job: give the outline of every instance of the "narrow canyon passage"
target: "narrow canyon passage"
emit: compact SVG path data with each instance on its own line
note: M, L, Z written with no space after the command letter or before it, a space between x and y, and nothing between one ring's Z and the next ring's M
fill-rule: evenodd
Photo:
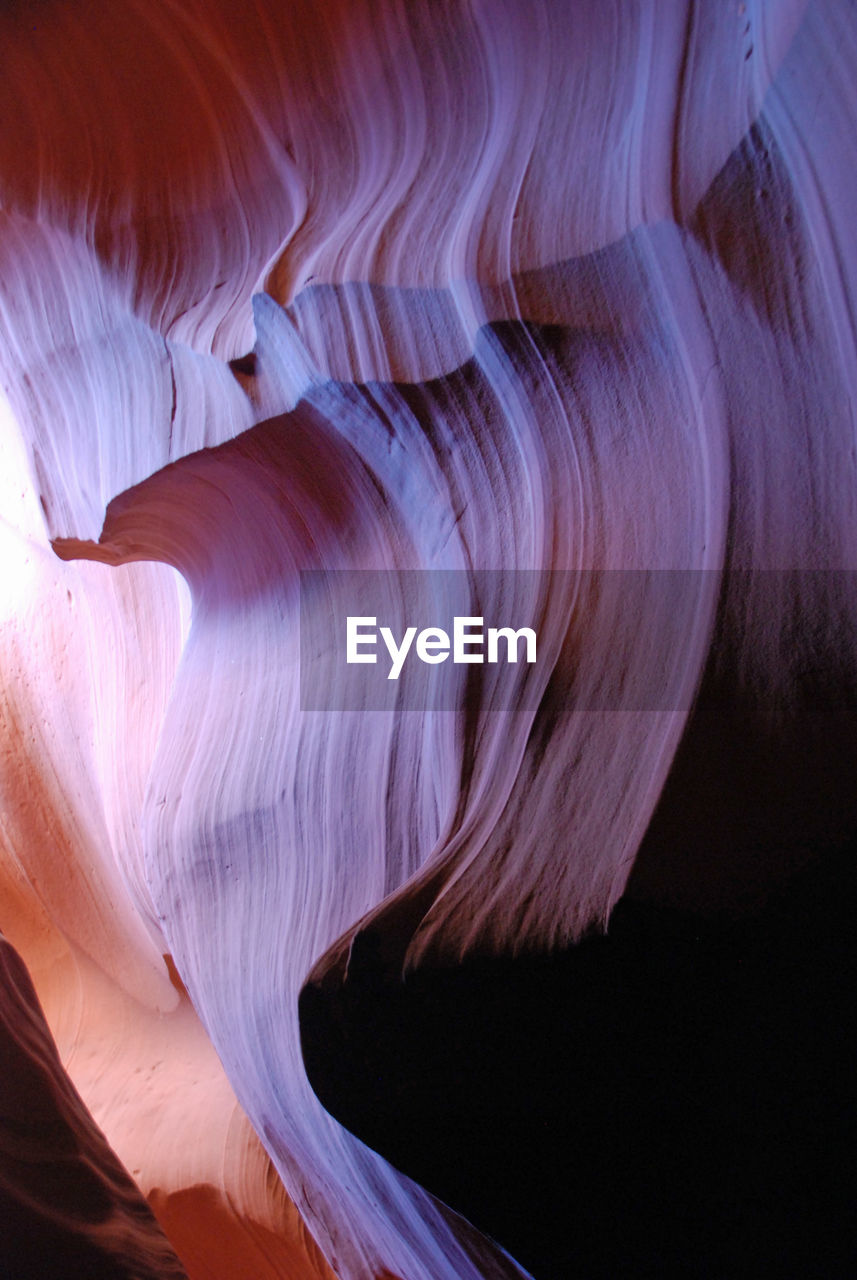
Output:
M75 1085L93 1124L92 1174L111 1168L101 1222L132 1214L121 1266L133 1273L135 1238L152 1273L224 1280L499 1280L500 1276L849 1275L853 1121L847 1036L857 809L857 256L854 242L857 24L847 1L756 0L734 5L487 0L456 3L152 0L46 1L0 14L0 553L0 928L33 976L59 1094ZM400 668L355 661L345 641L351 622L414 639ZM528 660L491 660L490 642L450 643L458 622L532 637ZM46 1147L41 1188L30 1209L49 1235L70 1227ZM0 1249L0 1270L21 1276L31 1227ZM83 1206L80 1249L101 1248ZM28 1098L26 1053L9 1068ZM19 1141L11 1107L0 1140Z

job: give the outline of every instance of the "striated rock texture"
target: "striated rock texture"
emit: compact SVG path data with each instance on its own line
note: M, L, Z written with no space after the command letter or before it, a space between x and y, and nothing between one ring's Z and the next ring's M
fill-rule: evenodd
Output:
M187 625L187 596L173 572L158 565L136 565L111 573L96 565L61 563L48 545L12 422L6 417L2 445L4 513L0 534L7 571L0 623L3 681L0 693L0 911L6 932L26 960L63 1060L98 1123L164 1224L191 1277L217 1275L325 1277L329 1274L239 1105L174 969L165 966L167 943L133 906L130 885L143 895L139 822L147 775Z
M656 1039L700 1044L691 998L655 999L669 965L653 964L640 990L654 1030L624 1043L601 1033L630 1017L615 988L653 948L687 958L671 921L719 929L694 992L707 1003L731 944L766 974L751 939L823 930L824 900L803 918L795 885L853 845L857 620L855 137L857 25L846 0L719 5L488 0L467 3L97 3L81 8L49 0L3 11L2 117L19 122L0 137L0 363L4 372L10 586L3 616L3 925L44 983L70 1069L97 1115L103 1108L165 1227L202 1273L428 1280L646 1270L674 1235L684 1268L718 1232L707 1185L679 1200L683 1219L634 1236L622 1131L647 1089L616 1102L574 1061L590 1052L657 1079ZM538 628L536 668L445 668L442 700L403 683L400 705L304 710L300 623L326 603L300 587L303 572L387 571L400 608L413 570L460 574L467 611ZM531 1231L496 1210L516 1187L527 1125L491 1151L494 1207L421 1153L425 1127L462 1129L481 1104L489 1117L473 1141L503 1122L507 1079L530 1035L550 1044L550 1020L518 1018L541 983L581 1029L561 1082L537 1070L537 1090L580 1091L553 1216ZM688 1170L663 1150L745 1122L759 1096L737 1082L771 1067L784 1026L803 1025L803 1006L777 1006L788 965L751 988L777 1009L754 1065L722 1058L725 1091L698 1126L699 1061L683 1054L676 1108L650 1114L631 1167L673 1196ZM720 1152L715 1186L744 1166L738 1213L769 1196L750 1253L801 1211L801 1178L777 1183L777 1131L798 1164L837 1127L842 1088L812 1134L788 1125L824 1075L794 1056L797 1086L778 1091L748 1167L740 1142ZM416 1068L470 1002L508 1028L494 1055L438 1059L439 1090ZM617 1218L579 1250L589 1176ZM731 968L723 1026L747 1029L750 990ZM817 1008L831 956L806 947L807 998ZM551 955L590 978L591 1000L538 966ZM736 1234L710 1274L740 1274L749 1244ZM305 1067L326 1102L406 1172L394 1168L322 1109ZM593 946L619 901L616 952ZM411 1140L396 1141L396 1120L422 1111ZM77 1027L65 1022L64 990L74 991ZM452 1210L404 1173L417 1173L452 1203ZM404 1077L376 1086L401 1055ZM273 1165L243 1126L237 1098ZM539 1232L571 1243L540 1250Z

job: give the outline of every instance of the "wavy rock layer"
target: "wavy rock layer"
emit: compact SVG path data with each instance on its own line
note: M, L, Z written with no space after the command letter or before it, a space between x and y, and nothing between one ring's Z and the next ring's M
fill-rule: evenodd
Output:
M217 1076L182 983L243 1107L320 1249L339 1277L429 1280L523 1274L519 1264L338 1125L313 1097L301 1057L298 996L383 1002L387 988L446 965L578 946L626 892L687 911L758 912L781 881L855 837L853 708L857 682L857 475L851 407L857 397L853 232L856 28L847 3L711 6L500 3L391 4L201 5L46 6L35 30L7 12L9 74L0 81L24 112L0 150L5 202L0 238L0 359L29 481L10 536L113 567L39 561L8 627L18 678L7 697L10 776L37 779L10 811L7 856L75 947L141 1006L166 1013L193 1061ZM536 673L449 679L452 709L308 711L300 709L299 574L304 570L454 570L468 576L473 614L514 607L517 626L538 624L542 659ZM74 629L77 661L47 644L25 717L18 709L28 670L18 636L60 611L71 573L90 619ZM245 1201L259 1250L291 1218L280 1192L254 1185ZM175 1226L183 1187L175 1185L160 1213ZM241 1161L230 1154L221 1195L231 1199ZM193 621L184 640L183 591L169 565L190 588ZM140 1098L168 1105L150 1076ZM323 1266L304 1243L296 1266ZM664 598L664 574L676 575L682 589Z
M10 939L25 957L65 1066L104 1133L165 1226L192 1280L213 1275L325 1278L329 1273L239 1105L168 956L142 872L139 820L148 772L187 625L187 596L175 573L159 565L137 565L114 572L97 565L62 564L50 552L18 446L15 425L7 418L2 450L6 518L0 533L9 571L0 625L0 649L5 677L0 697L0 912Z

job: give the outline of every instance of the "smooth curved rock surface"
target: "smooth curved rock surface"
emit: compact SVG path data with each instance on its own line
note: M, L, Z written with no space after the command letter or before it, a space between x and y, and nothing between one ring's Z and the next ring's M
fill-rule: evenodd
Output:
M137 1188L116 1158L65 1073L25 967L12 946L0 936L0 1052L3 1069L3 1095L0 1110L0 1204L2 1208L4 1271L21 1276L80 1276L145 1280L179 1280L185 1273Z
M7 417L2 442L5 523L0 531L7 572L0 636L4 680L0 698L0 913L9 938L25 957L65 1067L95 1118L170 1235L191 1280L220 1275L255 1277L287 1274L311 1280L327 1280L328 1271L241 1109L172 964L142 872L139 814L160 723L187 628L188 596L174 572L157 565L138 565L114 573L96 565L63 564L50 553L37 502L26 477L14 423Z
M146 1158L131 1164L177 1242L185 1213L246 1224L259 1258L282 1236L296 1274L427 1280L526 1274L517 1261L367 1147L320 1108L301 1058L298 995L347 1002L355 981L378 1002L405 977L574 948L605 927L621 897L693 914L755 919L792 876L853 842L857 604L855 252L855 20L845 1L730 4L477 3L218 3L42 5L34 25L19 5L5 12L0 106L14 102L22 123L0 140L0 356L8 405L9 513L1 529L16 571L5 616L3 891L33 972L53 970L57 1025L67 984L79 993L79 1029L65 1028L70 1067ZM539 624L542 665L472 680L449 669L451 709L302 711L300 699L300 573L305 570L469 573L473 613L515 604L516 625ZM201 1111L170 1106L172 1083L203 1078L219 1119L205 1158L186 1161L179 1134L199 1133ZM145 1063L156 1019L173 1058L167 1090ZM244 1129L233 1144L234 1091L291 1200ZM141 1138L155 1118L177 1132L158 1152ZM110 1093L136 1063L146 1080ZM122 1051L107 1050L108 1028L122 1024Z

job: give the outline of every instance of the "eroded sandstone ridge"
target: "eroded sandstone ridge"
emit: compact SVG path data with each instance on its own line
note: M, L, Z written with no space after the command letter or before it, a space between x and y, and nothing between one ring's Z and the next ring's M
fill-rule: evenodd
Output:
M753 917L791 877L857 835L853 718L857 676L857 515L855 266L857 27L846 0L718 4L544 0L98 3L9 5L0 19L0 362L3 371L2 836L0 924L28 963L70 1075L174 1240L190 1274L459 1280L527 1274L508 1253L346 1131L316 1100L302 1058L298 998L329 1000L337 1053L350 1051L338 994L370 1015L403 980L482 959L565 952L605 926L621 897L718 920ZM472 578L473 613L509 610L540 633L536 668L450 674L451 709L300 709L300 573L304 571L453 571ZM324 1019L305 1025L307 1057L324 1059Z

